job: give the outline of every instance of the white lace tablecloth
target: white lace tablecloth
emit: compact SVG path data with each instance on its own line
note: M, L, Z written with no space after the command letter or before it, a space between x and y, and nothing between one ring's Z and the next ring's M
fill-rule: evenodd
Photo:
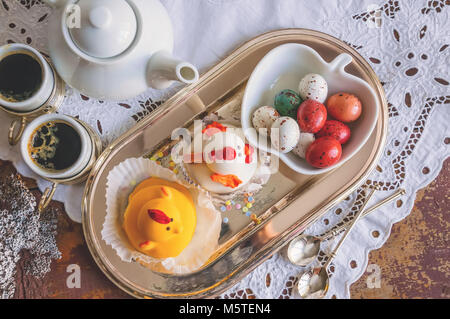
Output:
M382 246L389 236L392 225L406 217L413 207L416 191L431 182L439 172L443 162L450 154L449 106L450 100L450 9L449 1L392 1L368 1L236 0L162 0L174 22L176 55L197 65L204 72L242 43L262 33L282 28L306 28L319 30L340 38L358 50L370 63L384 85L389 103L390 126L386 150L377 168L367 183L381 185L383 190L377 193L372 203L387 196L399 187L405 188L408 195L361 220L344 245L332 267L333 273L327 297L348 298L350 285L360 277L366 269L369 252ZM111 102L90 99L67 87L66 99L59 112L79 117L97 130L105 146L130 128L138 121L151 112L180 87L175 87L163 92L150 90L132 100ZM53 11L38 0L0 0L0 45L10 42L26 43L47 53L47 21ZM259 298L296 298L290 292L296 277L303 269L290 264L281 255L275 254L222 297L229 298L253 295ZM49 185L32 173L21 160L18 147L9 147L6 136L11 118L1 112L0 123L0 158L13 161L20 173L37 179L41 189ZM356 196L356 191L350 198L337 206L306 231L312 234L319 234L342 221ZM80 202L84 185L60 187L55 198L64 202L68 214L76 221L80 221ZM321 251L328 252L330 247L324 245ZM352 217L354 210L347 217Z

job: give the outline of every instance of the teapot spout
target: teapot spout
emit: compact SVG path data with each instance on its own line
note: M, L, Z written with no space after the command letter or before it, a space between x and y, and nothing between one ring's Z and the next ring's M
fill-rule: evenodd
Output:
M175 80L186 84L191 84L197 82L199 78L199 74L197 68L192 64L175 58L169 53L165 51L159 51L152 56L148 64L147 71L147 81L149 86L155 89L164 89L169 87Z

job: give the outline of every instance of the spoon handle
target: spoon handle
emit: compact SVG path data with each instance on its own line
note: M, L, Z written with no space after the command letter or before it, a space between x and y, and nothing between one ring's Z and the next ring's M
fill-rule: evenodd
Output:
M401 196L405 195L406 191L404 189L400 189L388 197L376 204L365 210L361 217L362 218L368 215L376 210L382 206L391 202ZM339 227L332 230L320 236L319 238L323 241L329 240L335 237L344 231L349 225L349 223L345 223Z
M347 237L356 224L359 219L363 213L367 204L370 200L374 194L376 190L372 188L369 193L364 202L361 208L355 216L345 232L337 245L334 249L329 255L329 257L326 263L322 268L326 270L334 258L336 257L337 253L341 247Z

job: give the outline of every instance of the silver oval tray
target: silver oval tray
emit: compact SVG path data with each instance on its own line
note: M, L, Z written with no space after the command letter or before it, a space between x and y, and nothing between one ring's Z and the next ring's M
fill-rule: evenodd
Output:
M83 214L83 228L87 244L94 259L100 268L111 281L128 293L139 298L203 298L216 296L235 284L299 233L360 186L375 167L384 147L387 131L388 117L387 104L382 87L377 77L366 61L353 49L341 41L323 33L302 29L287 29L264 34L246 43L201 77L199 82L183 89L106 149L97 161L88 179L82 204ZM180 276L156 273L136 263L127 263L120 260L113 249L102 240L101 231L106 212L105 196L106 178L112 168L127 158L145 156L168 143L172 130L178 127L189 127L194 119L200 119L211 112L221 111L222 107L240 103L245 84L256 65L266 53L275 47L289 42L306 44L316 50L325 60L330 61L343 52L352 55L353 61L345 70L363 79L374 89L381 107L377 125L368 142L353 158L339 168L325 174L316 176L305 176L297 173L282 164L278 173L273 176L263 190L271 198L255 210L262 223L257 224L237 214L229 223L231 229L219 238L220 247L203 268L192 274Z

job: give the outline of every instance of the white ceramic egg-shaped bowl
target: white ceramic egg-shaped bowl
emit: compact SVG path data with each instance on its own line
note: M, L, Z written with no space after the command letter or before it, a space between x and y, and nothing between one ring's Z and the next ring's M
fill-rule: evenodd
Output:
M248 81L242 104L241 124L249 143L255 147L278 156L287 166L299 173L306 175L315 175L325 173L342 165L360 150L362 146L366 143L377 123L379 106L373 89L363 80L344 71L345 66L352 62L351 56L345 53L338 56L328 64L314 49L301 44L289 43L277 47L269 52L258 64ZM298 92L298 87L302 78L309 73L316 73L322 75L328 83L328 97L340 92L344 92L354 94L361 100L363 109L361 117L355 122L349 125L352 135L350 140L344 145L341 160L333 166L321 169L315 168L305 160L292 153L283 154L271 147L270 141L264 144L258 145L258 135L252 124L252 115L259 107L267 105L273 106L275 95L286 88Z

